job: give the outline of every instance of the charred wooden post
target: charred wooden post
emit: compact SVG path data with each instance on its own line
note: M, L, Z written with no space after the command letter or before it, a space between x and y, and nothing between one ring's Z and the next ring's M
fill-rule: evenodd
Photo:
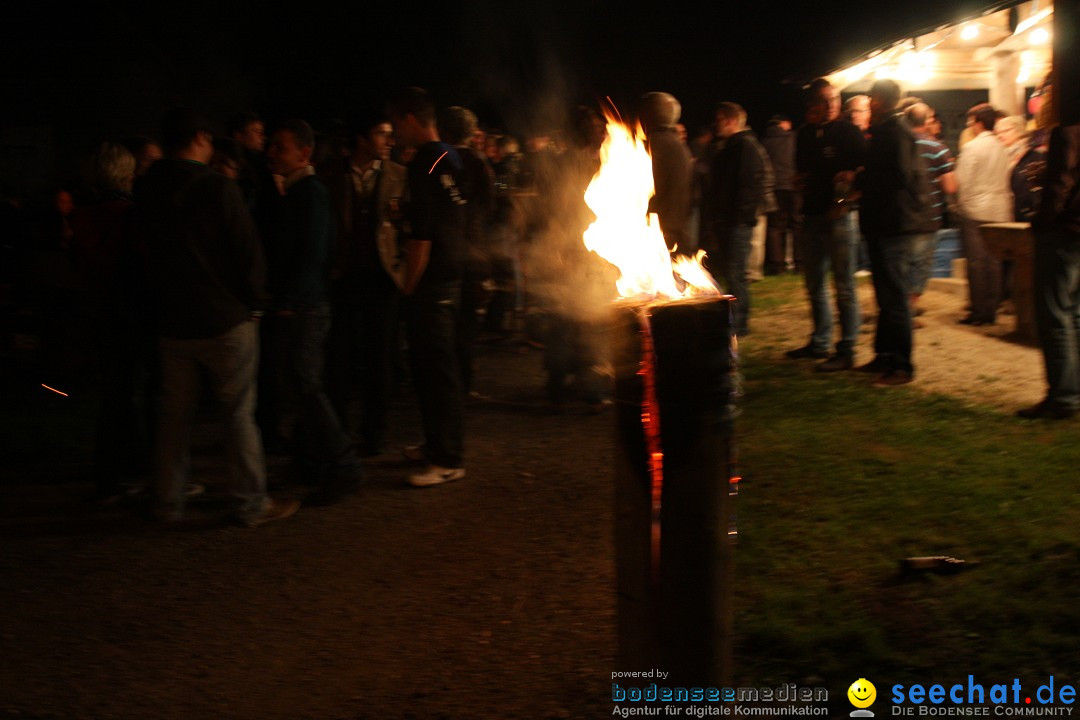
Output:
M671 673L669 683L721 686L729 680L731 651L732 524L735 504L729 496L729 482L734 474L733 422L737 413L738 375L729 296L642 305L619 304L615 311L614 351L616 383L616 532L618 599L619 669L632 670L658 668Z
M1051 97L1056 109L1056 121L1065 126L1080 123L1080 93L1076 92L1080 85L1080 17L1080 0L1058 0L1054 3L1053 64L1054 83Z

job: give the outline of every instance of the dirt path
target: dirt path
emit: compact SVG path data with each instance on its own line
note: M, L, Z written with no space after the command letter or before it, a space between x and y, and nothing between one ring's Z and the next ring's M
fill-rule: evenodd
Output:
M1045 377L1041 352L1036 347L1022 344L1012 339L1016 317L1000 314L996 325L980 327L961 325L956 322L965 315L966 297L939 291L928 291L920 300L925 312L919 319L924 326L915 331L913 361L916 368L916 381L910 387L929 394L938 393L972 403L989 406L1009 413L1040 401L1045 391ZM810 330L809 305L803 293L797 304L770 311L752 320L753 335L747 340L771 351L774 347L781 359L783 351L804 344ZM864 317L857 350L857 362L866 362L873 358L873 319L877 310L870 281L862 281L858 292Z

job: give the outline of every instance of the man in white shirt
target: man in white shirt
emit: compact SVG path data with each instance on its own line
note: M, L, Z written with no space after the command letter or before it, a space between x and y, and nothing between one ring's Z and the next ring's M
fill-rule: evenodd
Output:
M961 231L964 254L967 259L970 305L970 313L958 322L963 324L980 325L993 324L996 319L996 311L1002 295L1002 262L988 250L979 228L982 223L1005 222L1012 220L1012 201L1009 186L1010 169L1008 151L993 132L996 121L995 110L985 102L968 110L968 125L976 136L964 146L957 163L958 202L961 213Z

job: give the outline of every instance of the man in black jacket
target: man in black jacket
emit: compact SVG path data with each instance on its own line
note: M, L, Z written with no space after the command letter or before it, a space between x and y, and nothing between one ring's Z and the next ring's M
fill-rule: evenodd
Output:
M404 226L406 267L403 292L408 298L407 326L413 378L425 437L424 444L405 448L407 459L427 464L425 470L410 476L408 482L415 487L429 487L461 479L465 476L463 397L456 342L456 320L460 298L466 240L466 201L460 190L464 169L456 149L440 140L433 101L427 92L416 87L403 89L392 98L389 109L396 137L406 146L417 150L408 167L409 200L406 205Z
M454 148L462 164L461 192L466 201L464 272L456 332L456 338L463 393L473 395L473 349L479 326L478 312L485 296L484 284L491 276L491 251L489 233L493 214L495 194L494 172L485 156L470 145L479 130L477 116L470 110L460 106L453 106L446 109L437 124L442 139Z
M856 187L861 192L860 225L867 240L879 313L875 338L875 359L858 369L881 374L873 386L886 387L911 383L914 373L912 361L912 315L909 300L909 269L913 237L926 231L931 222L929 176L915 136L903 114L896 111L901 95L899 86L892 80L878 80L870 91L872 122L865 167L856 180Z
M716 111L717 135L725 143L712 159L708 195L704 200L711 235L704 246L708 254L719 261L708 263L714 268L719 267L724 278L727 292L735 296L735 332L740 335L747 335L750 303L747 269L753 231L760 214L775 209L772 169L765 151L746 125L746 113L739 105L728 102L718 104Z
M328 288L335 229L328 190L316 176L310 162L315 136L310 126L302 120L288 120L274 131L268 154L272 171L284 177L284 195L279 199L273 240L269 245L270 290L273 295L273 318L269 319L277 325L279 364L286 382L299 402L299 415L293 435L293 451L297 470L319 487L307 501L312 504L330 504L358 487L362 473L356 453L323 389L324 347L330 324Z
M1044 400L1032 407L1017 411L1019 416L1028 419L1064 419L1074 417L1080 409L1080 299L1080 184L1080 124L1054 128L1051 138L1040 209L1033 222L1036 235L1035 248L1035 277L1036 323L1045 362L1048 389Z
M149 274L158 295L156 308L162 365L162 399L155 474L158 517L167 522L182 520L190 450L190 426L201 395L201 375L211 377L213 393L225 416L231 490L239 500L238 519L251 526L292 515L299 505L294 501L273 501L266 494L266 472L261 439L253 417L258 356L257 323L265 302L265 261L253 223L236 184L206 166L213 154L213 136L206 121L179 109L165 116L160 134L168 157L153 164L139 187L136 199L136 233L146 252Z

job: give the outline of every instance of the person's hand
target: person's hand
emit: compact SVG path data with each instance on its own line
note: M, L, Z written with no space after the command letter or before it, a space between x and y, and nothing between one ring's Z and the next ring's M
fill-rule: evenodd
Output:
M845 184L850 185L854 180L856 173L850 169L845 171L841 171L836 174L834 178L834 185Z

